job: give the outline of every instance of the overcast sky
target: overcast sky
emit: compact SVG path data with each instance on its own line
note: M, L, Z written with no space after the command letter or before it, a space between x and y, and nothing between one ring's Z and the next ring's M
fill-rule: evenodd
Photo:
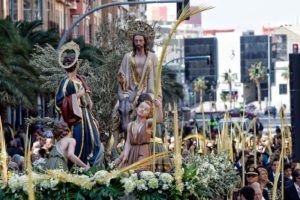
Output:
M219 28L232 28L244 30L247 29L253 29L260 28L263 26L276 26L288 24L293 24L300 23L300 0L190 0L191 5L195 5L203 3L210 5L215 6L215 8L211 10L203 12L202 17L202 24L204 29ZM176 12L176 4L169 4L168 6L169 10Z
M299 23L300 17L300 0L210 0L206 0L206 2L216 7L214 9L204 12L202 16L204 29L205 28L223 27L230 28L239 28L243 29L252 28L256 28L264 26L275 26L287 24L294 24ZM191 5L196 4L203 1L197 0L191 0Z

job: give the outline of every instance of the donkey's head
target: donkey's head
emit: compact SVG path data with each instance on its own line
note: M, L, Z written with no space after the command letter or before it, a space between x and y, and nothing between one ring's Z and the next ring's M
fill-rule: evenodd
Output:
M131 120L130 115L131 117L132 112L134 111L134 107L133 103L135 99L137 94L136 91L132 91L129 96L123 97L125 96L119 96L119 105L118 110L120 114L121 118L121 125L122 131L127 132L127 128L128 124Z

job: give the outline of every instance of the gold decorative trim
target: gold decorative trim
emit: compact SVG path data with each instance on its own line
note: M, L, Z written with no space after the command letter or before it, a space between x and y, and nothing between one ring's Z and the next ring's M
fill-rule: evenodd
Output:
M84 124L83 120L85 119L81 119L81 124L82 128L81 126L82 130L82 137L81 135L82 138L80 152L78 156L80 159L83 150L84 142L84 133L85 133L84 128Z

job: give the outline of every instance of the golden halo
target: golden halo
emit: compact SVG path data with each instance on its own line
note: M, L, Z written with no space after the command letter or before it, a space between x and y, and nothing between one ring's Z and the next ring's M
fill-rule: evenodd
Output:
M134 35L137 33L141 33L145 36L148 41L149 44L153 44L155 37L155 32L153 27L145 22L138 20L136 21L130 21L128 24L128 30L127 28L128 37L132 40Z
M58 60L59 64L62 68L67 69L73 66L74 66L74 65L78 60L80 52L80 48L78 44L77 45L74 41L70 41L72 42L69 42L62 46L59 51ZM63 53L67 50L73 50L75 53L75 58L73 62L69 65L67 65L67 66L63 64L62 60L64 59L62 57Z

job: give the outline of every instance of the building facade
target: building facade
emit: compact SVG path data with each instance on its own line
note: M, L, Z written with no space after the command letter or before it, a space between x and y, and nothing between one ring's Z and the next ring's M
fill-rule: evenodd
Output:
M80 16L89 10L101 5L102 1L100 0L56 0L0 0L0 18L5 18L9 16L13 21L20 21L25 20L27 21L42 20L43 22L42 30L47 30L53 28L57 29L61 35L64 31L64 30L69 28L72 23ZM95 12L80 22L72 31L68 38L76 38L82 36L86 43L95 44L95 34L97 31L101 22L101 16L99 12Z
M249 79L249 69L251 65L256 63L261 62L265 69L265 74L270 76L271 80L268 86L268 76L267 76L260 82L261 88L262 101L263 100L268 98L268 90L272 88L272 86L276 85L276 77L277 77L275 68L276 62L282 62L288 60L287 53L287 36L283 34L273 34L271 35L245 35L241 36L240 40L241 52L241 81L244 83L245 91L247 90L245 97L245 102L248 103L257 100L257 92L250 90L257 86L253 87L254 83L253 81ZM270 64L270 69L268 74L268 61ZM270 101L272 101L272 89L271 91ZM250 93L256 94L254 95L246 95Z
M216 101L216 87L218 79L218 43L216 37L211 38L190 38L184 40L184 54L186 58L190 58L195 57L195 59L191 60L185 59L185 79L187 84L191 84L191 88L194 81L198 78L202 76L208 81L207 85L209 90L209 94L204 95L204 101ZM196 58L199 57L199 59Z

